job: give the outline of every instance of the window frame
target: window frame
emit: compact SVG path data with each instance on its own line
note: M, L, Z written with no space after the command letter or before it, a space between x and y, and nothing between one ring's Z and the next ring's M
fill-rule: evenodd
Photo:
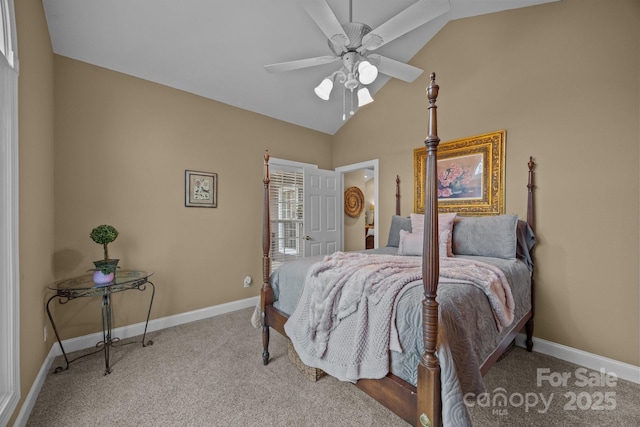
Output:
M19 295L18 198L18 107L17 103L18 93L18 63L16 53L15 11L13 0L0 0L0 14L3 48L0 52L0 85L3 96L0 100L0 156L0 425L7 425L19 402L21 392L20 387L19 340L20 331L19 322Z

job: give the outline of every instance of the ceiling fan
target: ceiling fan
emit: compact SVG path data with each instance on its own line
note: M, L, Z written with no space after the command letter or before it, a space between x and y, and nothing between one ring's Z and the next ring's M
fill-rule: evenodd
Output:
M324 100L328 100L336 80L353 93L357 88L358 106L364 106L373 100L366 86L377 79L378 72L408 82L414 81L424 70L371 52L447 12L450 8L448 0L420 0L374 29L364 23L352 22L352 0L349 0L349 22L344 24L339 22L326 0L300 0L309 15L327 37L333 55L328 55L273 64L264 66L266 70L273 73L295 70L342 61L342 66L321 82L315 89L315 94Z

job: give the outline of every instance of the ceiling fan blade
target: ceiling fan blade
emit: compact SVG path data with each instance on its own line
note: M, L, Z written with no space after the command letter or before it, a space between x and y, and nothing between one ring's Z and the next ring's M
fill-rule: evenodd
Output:
M367 50L374 50L391 41L440 16L449 11L450 7L448 0L418 0L417 2L379 26L363 37L362 42L362 49Z
M342 59L340 57L332 56L322 56L318 57L304 59L274 64L267 65L263 67L269 72L275 73L294 70L311 67L319 65L328 64L336 61L340 61Z
M379 72L389 76L395 78L408 82L412 82L423 73L423 70L413 66L377 54L373 54L367 56L371 63L377 67Z
M302 4L307 12L330 41L335 45L344 49L345 46L349 44L349 38L345 32L337 18L326 1L327 0L302 0Z

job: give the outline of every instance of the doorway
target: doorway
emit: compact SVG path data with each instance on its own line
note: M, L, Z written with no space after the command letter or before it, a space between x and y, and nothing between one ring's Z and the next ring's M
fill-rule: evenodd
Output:
M362 190L365 195L365 201L363 211L359 218L350 218L343 214L342 240L342 246L345 251L350 250L361 250L366 248L366 238L367 234L373 235L373 247L377 248L379 245L379 237L374 225L378 223L378 210L379 180L379 160L376 159L339 167L334 170L342 175L342 195L349 186L349 176L355 176L356 181L351 181ZM344 212L344 199L342 199L342 212Z

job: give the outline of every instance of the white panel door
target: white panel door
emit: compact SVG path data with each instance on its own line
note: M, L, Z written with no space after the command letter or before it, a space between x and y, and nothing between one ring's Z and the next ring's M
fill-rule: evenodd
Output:
M341 250L341 227L340 202L341 174L334 171L304 168L304 223L305 233L304 256L326 255Z

